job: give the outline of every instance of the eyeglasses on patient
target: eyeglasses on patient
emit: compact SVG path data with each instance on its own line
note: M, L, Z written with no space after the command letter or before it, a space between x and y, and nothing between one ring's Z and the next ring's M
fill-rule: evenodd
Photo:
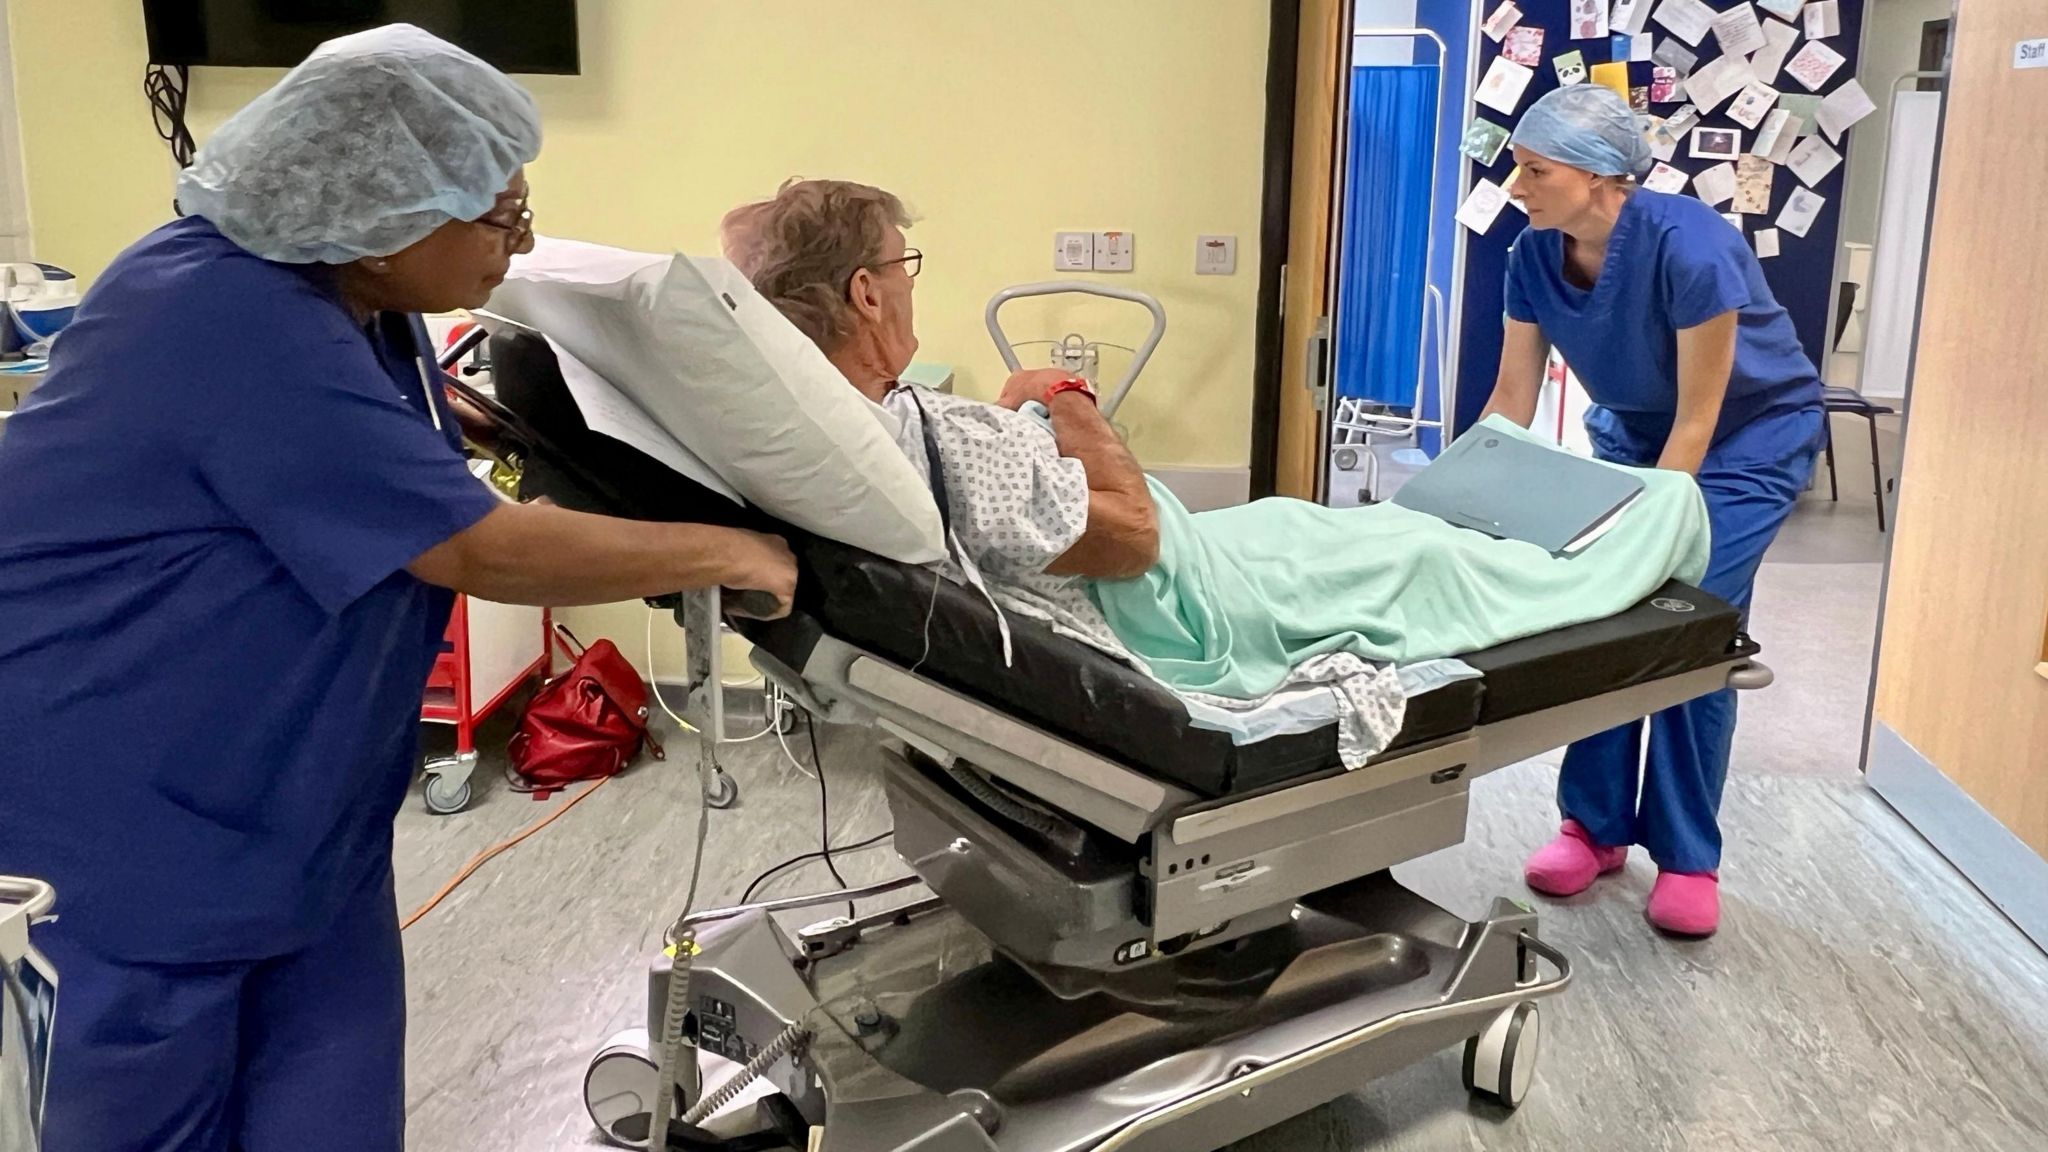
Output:
M900 264L904 266L907 275L911 278L916 278L921 270L922 255L921 250L914 248L906 248L904 256L864 266L876 272L891 265Z

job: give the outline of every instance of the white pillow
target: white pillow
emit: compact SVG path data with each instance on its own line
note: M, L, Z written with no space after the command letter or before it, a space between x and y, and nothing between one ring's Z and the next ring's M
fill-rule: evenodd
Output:
M625 394L754 505L802 529L904 562L928 563L946 554L940 518L931 491L874 414L875 408L737 269L724 260L647 254L541 237L532 252L515 260L506 280L493 294L488 310L542 332Z

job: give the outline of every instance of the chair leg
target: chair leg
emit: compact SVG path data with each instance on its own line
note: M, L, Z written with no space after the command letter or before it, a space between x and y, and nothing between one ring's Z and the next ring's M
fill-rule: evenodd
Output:
M1875 423L1875 414L1867 414L1866 418L1869 431L1875 494L1877 502L1877 521L1881 533L1886 532L1885 496L1884 483L1882 474L1877 431Z
M1825 445L1825 453L1830 481L1831 501L1838 501L1839 497L1832 429L1832 413L1824 412L1824 428L1826 432Z

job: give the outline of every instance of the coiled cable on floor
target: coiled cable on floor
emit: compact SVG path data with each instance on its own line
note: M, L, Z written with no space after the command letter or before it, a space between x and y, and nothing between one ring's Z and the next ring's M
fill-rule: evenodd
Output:
M706 1095L681 1118L685 1125L697 1125L736 1099L752 1083L778 1061L793 1052L810 1034L800 1023L792 1023L733 1076L713 1092Z
M649 1148L658 1152L666 1152L669 1147L668 1121L674 1107L676 1065L682 1053L684 1026L689 1007L689 984L695 944L695 927L686 923L680 926L676 934L673 959L668 981L660 1034L655 1043L657 1074L656 1094L650 1114Z

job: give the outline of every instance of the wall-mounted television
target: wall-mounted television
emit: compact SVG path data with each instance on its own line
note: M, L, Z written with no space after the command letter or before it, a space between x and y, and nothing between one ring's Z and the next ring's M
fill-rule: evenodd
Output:
M460 46L506 72L576 74L580 67L575 0L143 0L151 64L169 66L289 67L299 64L321 41L395 22L411 23Z

